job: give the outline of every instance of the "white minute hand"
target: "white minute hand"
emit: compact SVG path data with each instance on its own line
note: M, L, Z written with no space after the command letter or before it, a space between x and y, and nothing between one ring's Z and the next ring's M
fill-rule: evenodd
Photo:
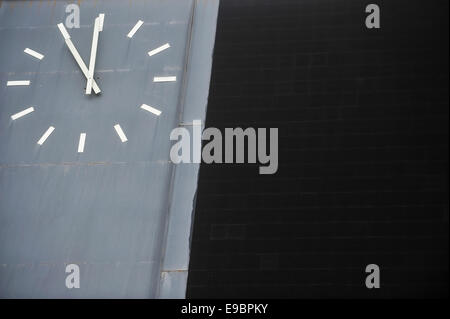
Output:
M70 36L62 23L60 23L57 25L65 40L66 44L70 50L75 59L86 78L88 77L88 69L82 59L77 50L73 44L70 38ZM94 92L97 94L101 92L100 88L99 88L94 80L92 85L93 85Z
M94 25L93 36L91 50L90 60L88 73L87 80L86 90L85 94L91 94L95 65L97 49L99 33L102 30L103 26L103 22L104 14L100 14L95 20Z

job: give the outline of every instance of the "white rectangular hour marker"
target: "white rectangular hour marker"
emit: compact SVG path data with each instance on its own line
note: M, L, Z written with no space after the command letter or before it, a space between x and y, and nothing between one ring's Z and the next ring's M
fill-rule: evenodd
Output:
M78 153L83 153L84 151L85 141L86 137L86 133L81 133L80 135L78 149Z
M26 109L11 116L11 119L14 120L15 120L28 114L34 111L34 108L32 107L30 107Z
M29 80L24 80L22 81L7 81L7 86L27 86L31 83L30 82Z
M114 128L119 136L122 142L126 142L127 140L127 138L120 126L121 125L118 124L114 125Z
M127 36L128 38L132 38L136 32L142 25L144 22L141 20L139 20L136 24L130 31Z
M141 107L141 109L143 109L154 114L158 116L161 114L161 111L148 105L144 104L142 104Z
M26 53L36 58L41 60L41 59L45 58L43 57L45 56L31 49L27 48L23 51Z
M148 55L151 56L152 56L160 52L169 48L170 48L170 44L168 43L165 44L155 49L148 52Z
M54 130L55 128L52 126L50 126L47 130L42 136L37 143L37 144L42 145Z
M156 82L172 82L176 81L176 76L166 76L164 77L154 77L153 81Z

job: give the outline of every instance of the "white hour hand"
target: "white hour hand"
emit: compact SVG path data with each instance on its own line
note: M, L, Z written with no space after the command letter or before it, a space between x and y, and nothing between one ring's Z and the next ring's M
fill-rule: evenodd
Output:
M89 72L88 74L89 71L71 40L69 35L66 29L62 23L60 23L57 25L65 40L66 44L74 57L85 77L88 78ZM97 94L101 92L101 91L94 79L92 85L93 91Z

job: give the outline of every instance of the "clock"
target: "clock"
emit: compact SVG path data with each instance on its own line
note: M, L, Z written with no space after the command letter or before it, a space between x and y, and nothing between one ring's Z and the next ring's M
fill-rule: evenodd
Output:
M0 1L0 151L0 297L115 298L183 297L186 285L190 233L199 165L176 165L170 161L170 132L181 125L189 128L194 119L203 120L205 116L218 5L218 1L135 0L87 0L70 3L79 5L80 28L70 28L66 23L68 1ZM79 267L80 286L66 286L67 271Z
M22 41L14 40L14 52L7 50L13 58L5 75L3 93L6 99L3 103L9 112L9 118L3 118L3 127L8 129L3 136L7 136L10 142L7 153L36 151L36 155L52 160L46 153L52 153L53 159L72 161L80 159L84 155L96 161L126 158L126 152L142 152L142 156L151 156L151 142L158 133L159 121L166 121L174 116L180 88L179 81L182 75L185 44L184 24L177 25L177 20L161 21L154 19L146 22L136 13L135 17L127 16L127 23L118 19L114 11L100 12L100 6L96 13L94 9L80 12L87 22L80 28L66 29L64 19L46 27L45 38L27 39L30 35L20 34ZM169 34L165 30L167 22L171 29L180 29ZM82 153L96 154L91 156ZM6 108L2 114L6 115ZM107 149L113 154L108 154Z

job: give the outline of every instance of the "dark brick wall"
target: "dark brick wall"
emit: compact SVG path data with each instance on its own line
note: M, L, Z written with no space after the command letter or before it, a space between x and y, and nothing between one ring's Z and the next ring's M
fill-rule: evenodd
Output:
M448 16L448 1L371 1L381 6L381 29L365 29L365 6L372 2L355 0L241 1L222 0L220 6L206 127L279 127L279 171L274 175L258 175L258 166L254 164L201 165L188 286L188 297L448 297ZM372 262L381 267L381 288L369 290L365 286L365 266Z

